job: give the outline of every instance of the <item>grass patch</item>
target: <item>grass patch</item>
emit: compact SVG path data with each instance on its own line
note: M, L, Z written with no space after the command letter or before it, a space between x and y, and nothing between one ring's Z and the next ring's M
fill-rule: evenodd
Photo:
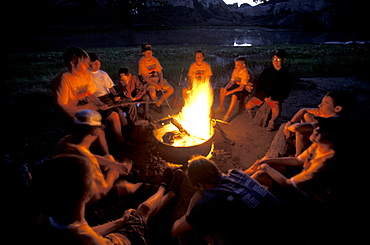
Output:
M63 49L47 52L31 52L6 55L5 74L4 81L6 85L2 92L5 99L5 115L11 120L19 123L10 123L5 133L6 142L4 152L22 163L36 161L44 158L53 152L56 143L63 134L63 124L56 115L51 96L50 87L50 82L57 73L64 69L62 58ZM159 60L163 68L165 78L173 85L183 84L190 65L194 60L194 50L201 49L206 52L206 61L210 63L213 73L213 85L216 90L228 82L234 67L234 58L242 55L247 58L247 65L255 80L264 68L271 65L270 55L277 48L285 48L289 55L286 65L297 80L301 77L322 77L355 76L368 81L369 77L366 66L370 63L370 45L275 45L273 46L232 47L220 46L154 46L155 55ZM130 68L134 74L137 74L138 62L141 56L139 47L117 48L100 48L85 51L94 51L100 54L103 62L102 67L111 77L115 83L118 79L117 72L119 68L125 66Z
M155 55L160 61L164 70L165 77L172 83L176 83L182 73L186 74L190 65L194 60L193 56L195 49L202 49L207 53L206 61L211 64L215 80L221 77L230 76L233 68L233 59L240 55L246 56L248 63L248 67L254 75L259 75L260 72L271 63L269 57L273 50L277 48L285 48L289 54L286 64L292 73L297 77L345 76L352 75L356 75L362 77L368 77L365 66L370 63L370 49L368 45L281 45L277 46L230 47L222 46L155 46ZM58 51L21 53L13 55L6 55L5 60L7 60L5 79L5 83L36 83L43 82L48 83L63 67L62 56L63 50ZM129 47L127 48L99 48L86 51L94 51L99 53L103 61L102 69L108 72L114 80L118 79L117 74L118 69L123 66L128 66L136 75L138 67L138 61L141 56L139 47Z

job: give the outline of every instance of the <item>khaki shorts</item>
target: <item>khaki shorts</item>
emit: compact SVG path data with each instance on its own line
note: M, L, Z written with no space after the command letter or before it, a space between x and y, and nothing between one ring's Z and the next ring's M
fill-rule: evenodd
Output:
M165 90L169 88L173 88L172 87L168 82L166 79L164 79L160 82L160 86L161 84L164 90ZM152 85L148 83L147 82L146 89L148 92L151 88L152 89L156 88Z

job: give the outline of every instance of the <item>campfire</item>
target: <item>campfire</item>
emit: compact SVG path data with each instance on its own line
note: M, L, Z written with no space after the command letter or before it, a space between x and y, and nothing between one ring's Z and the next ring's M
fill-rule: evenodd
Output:
M160 154L165 160L177 163L183 163L190 159L191 156L196 154L207 155L211 150L211 139L214 133L213 127L211 121L211 108L213 101L213 91L209 81L193 84L193 87L184 102L184 106L178 115L165 118L157 122L159 126L153 132L154 136L159 142Z

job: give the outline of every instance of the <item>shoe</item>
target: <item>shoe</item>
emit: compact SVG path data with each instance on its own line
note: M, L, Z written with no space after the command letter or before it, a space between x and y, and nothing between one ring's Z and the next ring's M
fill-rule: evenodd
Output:
M172 182L173 178L173 172L171 168L166 168L163 173L163 176L161 186L162 186L167 190L169 190L169 187Z
M275 122L274 121L270 121L266 129L267 131L271 132L275 130Z
M229 116L227 116L225 115L222 120L226 122L230 121L229 120Z
M168 189L168 191L171 191L174 192L177 196L180 192L181 186L185 177L185 173L180 169L178 169L174 172L172 181Z
M214 111L214 113L225 113L226 110L225 107L223 108L219 108Z
M252 109L246 109L248 115L251 119L255 117L255 111Z
M152 122L152 119L150 115L147 115L143 117L143 119L148 121L151 122Z
M150 109L151 109L155 112L159 114L163 113L162 112L162 111L161 107L159 107L154 104L151 104L149 105Z

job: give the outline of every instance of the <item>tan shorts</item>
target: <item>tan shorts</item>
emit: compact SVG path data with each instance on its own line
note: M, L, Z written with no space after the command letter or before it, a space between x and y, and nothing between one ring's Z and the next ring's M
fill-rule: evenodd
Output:
M163 79L160 83L160 84L163 88L165 90L169 88L173 88L172 87L168 82L166 79ZM147 83L146 88L147 91L151 90L149 89L154 89L155 87L151 84Z

